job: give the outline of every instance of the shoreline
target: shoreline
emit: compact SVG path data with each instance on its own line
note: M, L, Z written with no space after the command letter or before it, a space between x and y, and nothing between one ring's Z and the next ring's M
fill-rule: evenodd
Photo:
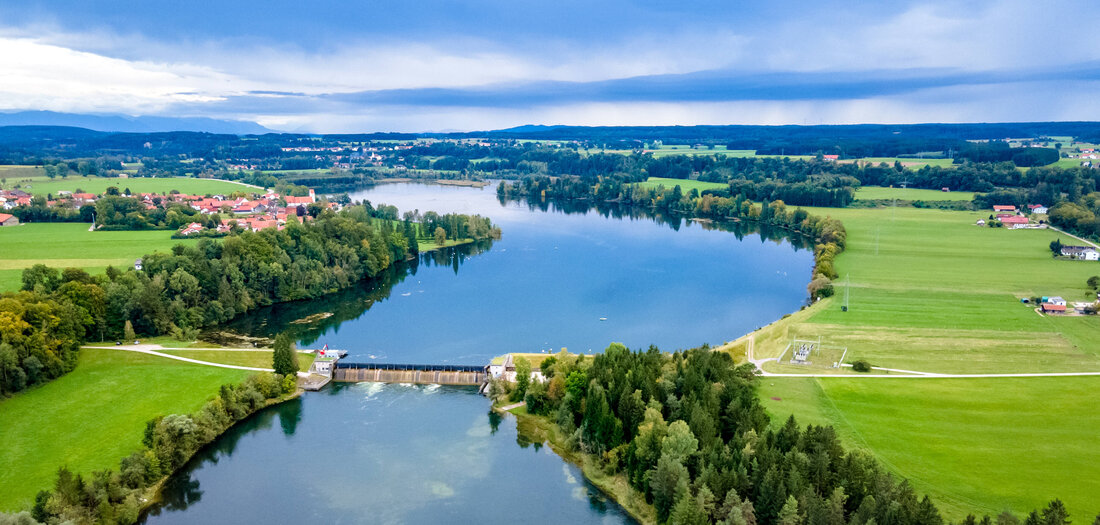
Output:
M514 413L494 404L490 409L502 415L512 415L517 420L517 434L533 442L541 442L547 444L553 452L566 462L578 467L586 480L617 505L635 521L644 525L656 525L656 511L650 503L645 502L644 496L632 488L622 474L606 474L583 452L574 453L567 450L561 442L557 426L544 417L525 413Z
M213 445L227 432L239 424L245 422L264 410L291 400L298 399L305 391L300 385L294 392L274 399L267 400L263 406L258 408L243 418L230 425L216 435L207 443L195 450L179 467L168 473L145 489L141 497L141 505L139 509L139 522L145 519L154 506L162 502L163 498L162 491L166 482L173 476L188 466L193 459L201 452Z

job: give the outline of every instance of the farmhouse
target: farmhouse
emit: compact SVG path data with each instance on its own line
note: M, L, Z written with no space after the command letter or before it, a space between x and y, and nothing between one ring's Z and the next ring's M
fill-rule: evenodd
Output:
M1100 260L1100 251L1097 251L1095 248L1082 246L1075 246L1063 245L1061 251L1061 255L1070 257L1076 259L1091 261L1095 261Z
M1053 296L1049 297L1042 297L1042 303L1065 307L1067 303L1066 303L1065 299L1059 296Z
M15 226L19 224L19 219L12 215L8 214L0 213L0 227L9 226Z
M1011 215L1008 216L998 217L998 218L1006 228L1012 229L1016 229L1028 226L1029 221L1028 218Z
M839 155L823 155L823 159L827 161L830 161L834 162L838 160L839 159Z
M1045 313L1066 313L1066 305L1060 305L1049 303L1043 303L1041 306L1041 310Z
M1035 204L1031 204L1033 205L1028 205L1030 212L1034 214L1047 214L1049 210L1046 206Z
M994 211L1001 212L1016 212L1017 210L1016 206L1012 205L994 205L993 207Z

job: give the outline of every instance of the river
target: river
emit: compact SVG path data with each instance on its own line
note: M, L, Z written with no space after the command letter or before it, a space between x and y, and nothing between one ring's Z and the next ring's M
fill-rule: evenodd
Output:
M348 360L411 363L485 364L494 356L509 352L569 351L598 352L614 341L639 349L652 344L666 350L724 343L803 306L813 254L796 242L744 225L713 226L611 210L565 213L555 206L498 201L494 187L472 188L409 183L381 185L352 193L352 199L395 205L401 210L476 213L490 217L504 231L502 240L425 255L415 264L401 266L361 286L319 300L275 306L245 316L224 328L248 335L267 335L289 329L303 346L347 349ZM439 523L469 519L490 523L523 521L526 514L559 523L629 522L629 517L585 482L579 472L545 448L522 442L511 419L488 415L488 404L474 389L358 384L338 385L266 411L233 428L171 480L164 492L165 501L148 516L147 523L196 523L211 522Z

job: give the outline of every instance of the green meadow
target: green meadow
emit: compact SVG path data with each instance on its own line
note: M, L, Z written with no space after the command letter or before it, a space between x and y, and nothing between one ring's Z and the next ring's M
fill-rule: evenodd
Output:
M778 425L792 414L803 424L832 424L847 445L868 450L892 471L908 479L919 492L930 494L948 518L957 522L968 513L996 515L1005 509L1021 517L1056 497L1065 501L1074 523L1090 523L1100 510L1100 449L1096 445L1100 414L1095 408L1096 391L1100 388L1100 377L991 378L987 379L850 379L761 377L760 396Z
M671 189L675 186L680 186L682 192L686 193L694 189L700 192L709 189L729 189L727 184L708 182L686 179L675 179L669 178L649 177L646 182L639 183L640 186L653 189L663 186L667 189Z
M1091 301L1096 297L1084 281L1100 272L1100 263L1053 259L1047 245L1054 239L1070 240L1052 230L1012 230L977 227L974 222L990 213L889 207L872 209L815 209L811 212L841 218L848 232L847 248L836 260L836 295L756 332L755 357L777 356L794 336L823 339L824 343L848 348L847 362L862 358L877 366L941 373L1012 373L1100 371L1100 318L1041 316L1019 298L1040 295L1061 295L1069 301ZM951 519L958 520L970 512L996 514L1008 508L1020 515L1056 497L1065 500L1076 523L1090 522L1100 509L1100 461L1094 439L1100 430L1100 414L1094 408L1100 377L911 379L801 378L762 377L761 397L780 424L791 413L804 423L836 425L846 445L867 449L892 471L910 480L920 491L930 493ZM766 370L790 372L799 367L767 364ZM744 341L731 344L733 352L744 351ZM849 311L841 310L847 290Z
M174 190L184 193L201 195L214 194L226 194L239 191L256 192L257 188L239 183L217 179L204 179L184 177L164 178L149 178L87 177L70 175L69 177L49 179L41 176L36 177L29 182L18 182L9 178L8 183L2 186L6 189L11 189L18 184L23 191L37 195L56 195L61 191L81 192L101 194L109 187L113 186L123 190L127 188L133 193L157 193L164 194Z
M258 368L272 368L273 364L272 351L234 350L190 349L172 349L170 350L157 350L161 353L220 364ZM304 371L308 370L315 358L313 354L298 353L299 370Z
M139 449L146 421L159 415L193 412L217 392L220 385L242 381L250 372L192 364L154 356L115 350L83 349L78 368L63 377L0 402L0 472L20 474L0 476L0 511L14 511L31 502L38 491L51 486L58 466L66 465L75 472L87 474L94 470L117 469L120 459Z
M865 359L879 366L941 373L982 373L1100 371L1100 345L1091 344L1099 323L1095 317L1043 317L1019 300L1024 297L1059 295L1071 301L1093 301L1096 295L1086 287L1087 278L1100 274L1100 263L1053 259L1047 245L1056 238L1070 241L1052 230L1013 230L977 227L973 223L989 213L903 208L855 209L816 209L812 211L842 219L848 232L848 246L834 264L841 277L834 282L836 294L802 315L783 324L784 335L756 348L756 357L777 356L791 336L822 337L828 343L849 348L848 360ZM840 311L847 292L849 311Z
M865 186L856 191L856 200L875 200L896 199L910 201L922 200L927 201L969 201L973 199L974 192L952 191L946 192L928 189L900 188L892 188L876 186Z
M90 231L88 223L34 223L0 228L0 275L0 291L16 290L20 287L22 270L36 264L43 264L54 267L80 267L92 273L102 272L107 266L130 267L135 259L157 251L166 252L177 244L195 243L195 240L171 240L172 231Z

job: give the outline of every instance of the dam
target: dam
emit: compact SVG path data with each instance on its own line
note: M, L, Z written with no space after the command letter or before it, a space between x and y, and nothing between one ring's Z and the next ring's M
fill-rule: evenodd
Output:
M445 365L393 364L373 363L359 363L336 361L332 371L332 380L338 382L373 382L454 385L481 386L487 382L489 377L489 366Z

